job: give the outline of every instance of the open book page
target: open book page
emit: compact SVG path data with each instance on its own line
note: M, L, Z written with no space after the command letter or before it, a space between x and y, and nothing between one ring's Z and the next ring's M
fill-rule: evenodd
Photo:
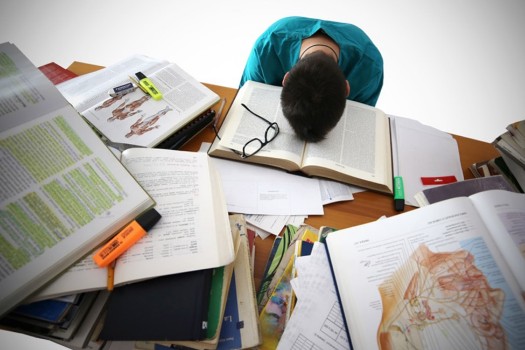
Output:
M409 347L424 349L460 348L465 349L488 349L493 347L522 348L525 344L525 304L519 287L502 254L497 248L481 218L468 198L462 197L441 202L383 220L331 233L327 237L326 241L333 271L352 343L355 349L379 349L382 345L389 344L394 348Z
M108 67L79 77L58 85L59 89L75 108L106 138L112 143L125 144L147 147L155 146L209 108L219 100L219 96L186 72L176 64L139 55L135 55ZM142 72L148 77L162 94L162 99L158 101L153 100L150 95L145 93L135 85L131 91L120 95L110 96L108 91L118 86L131 83L130 76L136 81L135 73Z
M491 234L500 251L504 253L504 256L510 268L517 279L525 299L525 195L523 194L499 190L492 190L478 193L470 197L481 216L484 220Z
M27 300L31 302L59 297L66 295L99 290L107 288L107 269L98 267L93 260L93 256L100 247L96 247L81 259L67 268L64 272L40 289Z
M271 122L276 122L280 130L279 135L272 141L266 145L255 155L248 158L249 162L266 163L292 171L299 170L305 145L303 141L299 140L283 114L280 102L280 95L281 87L274 86L248 81L239 91L225 119L225 123L220 129L225 131L221 135L220 146L242 152L243 147L250 139L257 138L263 141L268 124L258 118L246 110L240 103L243 103L254 112Z
M123 152L121 161L156 201L156 209L162 216L159 222L144 237L118 258L115 270L115 285L164 275L227 265L234 260L233 241L220 183L213 169L209 164L207 155L202 153L155 149L132 148ZM37 298L53 295L58 295L77 290L89 290L106 288L106 269L101 269L93 262L91 253L43 290Z
M154 204L151 198L120 163L73 108L60 95L52 83L11 44L1 44L0 48L2 77L2 99L10 109L1 111L0 120L0 148L2 155L2 196L0 200L3 242L0 257L2 268L0 276L0 315L5 312L65 269L109 237L117 230Z
M240 89L221 129L219 142L215 141L209 151L209 155L239 160L243 159L232 151L242 152L244 145L255 137L263 141L268 124L253 115L240 104L243 103L254 112L271 122L276 122L279 126L280 132L274 140L267 144L256 154L244 160L248 162L264 164L285 169L289 171L302 171L308 175L329 178L334 180L388 193L392 193L392 158L389 119L378 109L348 100L344 115L338 125L327 135L327 139L314 144L307 144L298 138L283 114L280 102L281 87L249 81Z
M122 162L157 202L156 209L162 216L159 222L150 230L148 235L136 244L121 257L116 270L115 283L119 283L128 279L138 279L228 265L234 260L233 244L228 215L217 175L211 166L207 155L202 153L155 149L143 149L135 148L122 152Z
M345 175L356 178L351 182L359 186L359 181L366 181L372 183L378 183L391 189L392 175L392 159L389 120L381 110L348 100L343 116L335 128L330 131L325 140L320 142L307 144L303 161L303 171L309 174L343 180Z
M392 132L396 137L396 144L397 148L394 156L397 160L394 164L398 166L396 174L403 177L404 192L406 205L420 206L414 196L420 191L442 185L439 181L434 185L424 185L422 181L422 177L429 177L440 178L446 176L454 176L458 182L464 179L457 142L450 134L419 122L415 120L396 116L390 116L392 125Z
M92 106L83 112L83 116L93 125L108 139L112 142L122 144L130 144L147 147L153 147L207 109L219 100L219 96L192 77L175 64L170 64L148 75L148 76L163 96L161 100L157 101L136 86L131 92L121 95L110 97L106 90L104 100ZM127 77L121 84L129 83L131 79Z
M58 89L63 95L81 114L88 109L103 102L109 98L108 92L113 88L121 85L130 81L129 76L135 76L135 73L140 71L147 75L167 65L168 61L156 59L141 55L133 55L103 69L88 74L82 75L57 85Z

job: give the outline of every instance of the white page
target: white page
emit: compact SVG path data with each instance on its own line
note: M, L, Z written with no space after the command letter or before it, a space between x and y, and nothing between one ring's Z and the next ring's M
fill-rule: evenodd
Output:
M167 65L168 61L156 59L141 55L134 55L126 58L101 70L85 74L57 85L58 89L67 100L81 113L91 107L104 101L109 97L108 93L110 89L123 84L129 82L129 76L134 77L136 72L143 72L146 76L159 68Z
M289 349L296 348L323 349L331 350L336 349L350 349L337 295L324 245L316 242L310 256L307 257L308 261L298 273L302 289L293 312L280 339L277 349Z
M20 333L12 331L4 330L0 329L0 344L7 349L27 349L50 350L65 350L70 349L50 340L43 339Z
M417 121L408 118L389 116L393 122L393 131L395 135L397 154L394 154L394 172L395 170L394 175L399 175L403 177L405 201L408 205L419 206L413 195L427 188L435 187L436 185L427 186L423 185L421 177L432 177L455 176L458 182L464 179L456 140L449 134L441 131L429 126L424 125Z
M470 197L477 209L480 213L493 236L495 242L498 246L499 250L504 253L509 266L518 280L522 290L525 295L525 196L524 194L498 190L491 190L482 192L475 194Z
M289 222L290 216L268 215L246 215L246 220L249 224L266 232L277 236L282 230L285 225Z
M330 233L326 239L354 349L378 349L377 333L380 326L391 324L390 331L399 334L395 339L401 342L404 335L412 340L420 336L421 341L433 349L465 348L478 350L480 342L493 338L488 332L484 335L475 332L476 312L468 306L475 303L481 313L489 310L493 316L487 323L496 328L498 323L504 326L513 345L524 344L525 306L518 285L509 270L500 252L496 248L480 217L473 207L470 199L463 197L441 202L383 220ZM425 314L424 319L409 317L410 313L417 316ZM427 274L429 265L434 266L431 274ZM392 310L391 315L385 314L385 309ZM498 303L503 293L504 303ZM435 334L434 338L427 337L430 333ZM453 343L461 338L461 344ZM432 344L432 339L441 341Z
M163 275L170 273L183 272L228 265L234 258L232 237L229 231L229 223L226 209L221 202L225 199L221 196L215 197L220 191L220 184L214 176L213 169L208 167L208 156L201 153L166 150L155 150L163 152L151 156L147 149L130 149L140 156L132 158L124 158L123 163L157 202L156 208L163 216L147 235L133 246L121 256L115 275L115 284L120 282L119 276L150 277ZM168 265L179 264L176 269ZM140 157L141 152L144 151L144 157Z
M227 265L234 259L232 238L230 233L227 212L221 195L214 201L210 200L220 192L220 183L212 173L213 168L208 172L208 158L206 154L198 153L155 149L157 153L151 154L152 149L135 148L124 152L137 152L138 156L122 161L138 181L156 201L156 209L162 216L158 223L142 238L118 258L115 273L115 284L159 276ZM75 282L76 288L86 290L103 288L106 283L106 269L99 268L94 262L91 253L71 267L59 278L40 292L53 295L63 293L65 288Z
M364 191L365 189L358 187L331 180L319 179L319 183L323 205L343 201L354 200L353 193Z
M320 188L318 179L310 178L291 174L279 169L211 157L212 162L220 172L229 212L266 215L323 215L324 211L322 204Z

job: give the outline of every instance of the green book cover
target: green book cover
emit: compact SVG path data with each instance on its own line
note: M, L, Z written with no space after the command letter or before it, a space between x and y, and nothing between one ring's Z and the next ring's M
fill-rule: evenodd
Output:
M219 267L214 269L212 278L210 296L210 302L208 312L208 321L206 335L206 339L211 339L216 335L221 319L221 302L223 287L225 283L229 283L225 279L224 267Z

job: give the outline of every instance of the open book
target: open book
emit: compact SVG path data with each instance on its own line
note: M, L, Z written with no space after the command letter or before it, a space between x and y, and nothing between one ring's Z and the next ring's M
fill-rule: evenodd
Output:
M379 109L348 100L343 116L337 126L328 134L326 139L317 143L306 143L297 137L283 114L280 103L280 94L282 87L273 86L251 81L248 81L238 92L219 132L220 140L217 138L210 147L209 154L214 156L274 166L290 171L300 171L308 175L327 178L382 192L392 193L392 155L389 118ZM263 139L267 124L252 115L240 104L245 103L251 110L272 122L276 122L279 126L280 132L275 139L263 147L261 151L250 157L243 159L232 150L241 152L245 143L255 137Z
M0 315L5 313L135 218L154 204L152 199L114 156L83 119L63 97L57 89L13 44L4 43L0 45L0 127L1 179L0 220L1 242L0 258L2 269L0 276Z
M235 254L226 205L218 176L205 153L145 148L132 148L122 152L121 159L123 164L156 201L156 209L162 216L158 223L144 237L118 258L115 268L115 286L135 281L172 274L224 266L234 261ZM43 298L77 292L105 288L107 284L106 270L98 267L89 255L40 292L36 297Z
M491 190L464 197L453 198L386 219L330 233L326 239L326 245L353 349L407 348L428 349L485 349L502 348L521 349L525 347L525 203L525 195L501 190Z
M139 55L134 55L108 67L92 73L78 77L58 85L59 89L70 102L111 144L130 145L149 147L155 147L178 130L205 112L219 100L219 96L195 79L176 64ZM134 79L137 72L142 72L148 77L162 94L162 99L157 101L136 86L128 93L111 97L109 93L111 89L131 82L130 77Z

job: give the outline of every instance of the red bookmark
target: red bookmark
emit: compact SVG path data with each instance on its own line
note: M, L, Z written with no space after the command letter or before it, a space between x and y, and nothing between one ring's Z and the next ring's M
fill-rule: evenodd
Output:
M455 176L441 176L439 177L421 177L421 178L423 185L432 185L447 184L457 182L457 180Z

